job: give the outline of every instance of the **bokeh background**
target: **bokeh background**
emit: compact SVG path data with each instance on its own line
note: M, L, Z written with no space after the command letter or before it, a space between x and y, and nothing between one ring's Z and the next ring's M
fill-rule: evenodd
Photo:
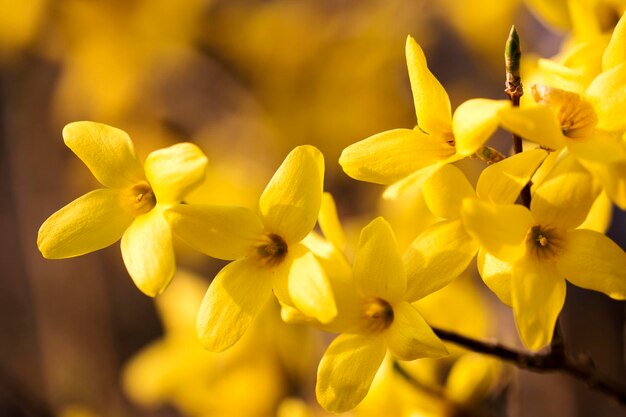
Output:
M512 23L519 29L525 59L556 54L570 34L566 2L459 0L107 0L3 0L0 4L0 362L0 416L124 417L129 416L274 416L282 399L290 396L314 403L315 368L328 337L304 328L279 323L276 306L269 306L269 317L238 351L217 359L195 346L188 323L193 321L194 305L222 264L180 246L177 252L182 278L157 304L137 290L124 269L118 245L76 259L45 261L35 246L38 227L51 213L97 185L88 171L63 143L60 130L70 121L93 120L122 128L133 138L139 155L181 141L192 141L202 148L211 161L206 183L189 200L193 202L254 206L267 181L290 149L299 144L315 144L326 158L326 189L335 196L339 213L348 231L357 229L379 213L385 213L399 226L400 245L406 245L428 221L421 214L419 196L394 208L379 202L381 187L350 180L336 163L343 147L383 130L416 125L404 54L405 37L410 34L423 46L431 69L449 93L453 107L472 97L503 98L503 46ZM620 416L626 412L567 376L556 374L539 375L508 368L490 400L495 406L480 415L541 416ZM570 286L562 320L565 336L572 351L590 353L600 370L625 384L624 351L624 303ZM484 311L472 320L497 322L486 338L517 345L511 313L478 284ZM597 1L599 21L609 30L624 6L618 1ZM608 235L626 248L625 213L616 211ZM492 144L504 152L510 148L508 135L500 131ZM473 179L484 165L470 160L463 167ZM477 324L458 321L459 331ZM472 309L460 302L460 316ZM445 300L442 308L451 310L453 303ZM544 3L563 4L546 10Z

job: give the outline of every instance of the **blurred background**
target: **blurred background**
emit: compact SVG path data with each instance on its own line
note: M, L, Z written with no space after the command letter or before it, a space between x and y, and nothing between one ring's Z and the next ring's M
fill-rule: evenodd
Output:
M178 141L192 141L202 147L210 162L206 183L189 198L189 202L255 206L262 189L287 153L296 145L313 144L326 155L326 189L334 195L341 219L349 234L382 212L396 225L400 245L407 245L429 221L419 195L393 205L380 203L381 187L348 179L336 162L343 148L370 135L396 127L413 127L416 123L404 55L405 38L410 33L424 49L432 71L449 93L453 108L472 97L504 98L503 47L512 23L519 29L524 57L555 55L563 41L574 36L567 1L359 0L1 0L0 5L0 223L0 416L66 417L187 416L294 416L321 415L314 405L315 369L329 337L309 329L280 323L277 305L268 306L268 314L238 348L219 357L196 347L193 326L196 305L222 263L193 253L182 245L177 249L179 276L157 303L138 292L125 270L117 245L76 259L45 261L35 246L38 227L51 213L98 185L84 165L64 146L60 132L67 122L93 119L128 131L140 156ZM497 375L483 380L479 371L468 371L469 388L456 403L435 390L411 387L407 408L396 409L383 401L374 415L364 410L361 415L490 416L621 416L626 412L570 377L558 374L539 375L497 365ZM624 303L570 286L562 320L565 336L572 351L589 353L603 372L624 383ZM445 308L452 318L441 326L518 346L510 310L501 305L470 272L437 308ZM602 30L610 30L624 9L624 1L589 1ZM626 220L623 212L615 212L608 236L626 248ZM414 375L435 372L435 385L441 387L452 372L450 363ZM483 165L477 159L463 164L469 178L475 179ZM500 131L492 144L504 152L509 151L509 135ZM468 408L448 406L468 400ZM459 292L467 297L454 301Z

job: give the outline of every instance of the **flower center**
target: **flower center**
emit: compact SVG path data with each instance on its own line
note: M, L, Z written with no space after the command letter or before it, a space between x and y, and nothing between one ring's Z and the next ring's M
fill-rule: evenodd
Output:
M259 257L262 263L263 264L269 267L273 267L278 265L283 262L288 252L288 244L278 235L271 233L266 236L267 240L264 241L256 247L256 253Z
M131 212L136 216L149 212L156 204L156 198L152 189L148 182L142 181L127 188L124 192L124 199L127 206L129 207Z
M392 306L387 301L380 298L371 297L365 300L365 301L362 313L362 327L364 332L369 333L379 333L388 328L392 323L394 319L394 312Z
M598 120L594 109L591 103L586 100L579 94L555 88L542 85L532 85L531 90L534 99L537 103L549 106L555 112L563 134L572 139L578 139L588 137L592 135Z
M563 250L564 241L558 229L549 226L535 225L530 230L526 239L526 244L528 252L537 259L551 259L558 255Z

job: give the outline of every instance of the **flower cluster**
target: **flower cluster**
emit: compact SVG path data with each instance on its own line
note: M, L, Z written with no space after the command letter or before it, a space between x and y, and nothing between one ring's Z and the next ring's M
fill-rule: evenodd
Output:
M214 258L230 261L212 280L197 315L197 331L202 346L215 353L236 345L274 295L280 304L283 321L308 324L339 335L328 347L318 367L316 395L324 409L338 413L352 409L364 399L378 371L387 366L386 356L404 361L445 356L449 351L421 314L420 300L450 285L477 259L478 270L487 287L512 309L522 343L530 350L537 351L549 344L566 295L566 280L577 286L597 291L616 299L626 299L626 252L592 225L595 216L594 203L606 198L626 210L626 20L622 17L597 62L575 65L583 61L581 46L560 61L543 60L520 107L506 100L474 99L464 102L452 113L449 96L428 67L424 53L413 37L406 40L406 57L417 119L414 129L394 129L371 136L344 149L339 162L346 174L357 180L388 185L383 197L394 200L418 189L436 220L401 253L391 223L379 216L362 229L353 256L346 248L346 238L331 195L324 192L324 157L314 146L298 146L287 156L263 191L256 208L184 204L185 196L203 181L208 160L194 144L182 143L150 153L142 167L126 132L94 122L71 123L63 131L64 140L105 188L92 191L56 212L40 227L38 245L45 258L67 258L98 250L121 239L122 257L130 275L140 290L153 297L165 290L174 274L175 264L172 240L175 235L194 249ZM474 187L455 162L493 152L484 146L499 126L528 141L524 150L508 157L490 159ZM314 230L317 222L323 234Z

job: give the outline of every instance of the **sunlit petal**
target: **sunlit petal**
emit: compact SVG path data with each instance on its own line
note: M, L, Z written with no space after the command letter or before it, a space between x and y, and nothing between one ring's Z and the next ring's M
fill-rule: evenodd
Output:
M411 36L408 36L406 42L406 54L407 64L418 124L422 130L432 135L445 135L452 132L452 121L450 100L445 90L428 68L424 53L421 48Z
M406 290L406 275L391 226L382 217L378 217L362 229L354 263L354 278L359 288L364 295L378 297L390 302L393 302L402 298Z
M288 243L301 241L313 228L317 220L320 208L323 190L324 172L324 160L320 151L315 147L307 145L297 147L291 151L272 178L260 198L259 207L261 218L268 231L278 234Z
M511 105L505 100L472 99L463 103L455 110L452 121L454 135L457 153L464 156L469 156L476 152L489 138L495 131L499 124L498 111Z
M559 273L554 262L549 261L541 262L525 258L514 265L512 272L511 289L512 304L516 323L521 339L526 347L533 350L539 350L551 342L556 321L565 301L566 288L565 281Z
M212 206L176 205L166 210L164 214L171 227L174 234L195 249L207 255L220 259L233 260L249 254L262 235L263 227L258 216L247 208L232 206Z
M334 245L337 249L342 250L345 248L346 242L346 238L338 216L334 199L330 193L325 192L322 197L322 201L318 220L320 228L322 231L326 239Z
M386 351L386 346L382 337L365 336L348 334L342 334L331 343L323 356L318 368L316 391L317 400L325 410L337 413L350 410L360 403L368 392L374 377L384 358Z
M120 202L120 194L119 190L99 189L86 194L70 203L49 217L40 227L37 242L40 251L45 258L54 259L67 258L81 255L101 249L112 244L121 238L124 232L133 220L132 214L123 208Z
M542 105L533 105L523 108L504 108L498 114L500 118L500 122L504 128L520 136L524 139L537 143L550 149L559 149L565 146L565 137L562 132L561 127L554 112L550 107Z
M139 289L147 295L152 296L159 295L167 286L175 273L175 262L171 231L158 206L146 214L137 217L123 235L121 243L122 257L129 274Z
M180 143L169 147L152 152L147 157L144 165L147 178L156 196L158 203L163 204L169 204L181 202L189 192L201 184L204 180L208 160L201 150L197 146L190 143Z
M230 347L238 341L267 302L271 296L273 281L272 270L260 267L251 259L245 258L232 262L221 270L212 282L204 298L198 314L197 325L197 331L201 344L207 349L213 352L220 352Z
M480 201L476 199L466 199L463 204L462 215L463 222L469 234L475 238L483 248L498 258L512 262L521 257L525 252L525 238L528 231L534 223L532 216L528 209L520 205L498 205Z
M421 233L404 253L404 258L407 274L407 294L405 298L410 301L416 301L446 286L456 278L467 268L478 249L478 244L466 231L460 220L441 222L434 224Z
M133 184L144 179L143 169L136 155L133 144L127 133L119 129L100 123L82 121L71 123L65 126L62 134L66 145L82 160L99 182L106 186L114 188L122 188Z
M428 208L437 216L447 219L457 219L460 215L462 200L469 197L475 197L475 191L461 170L452 164L446 164L430 176L423 186L422 191Z
M391 352L400 359L405 360L413 360L426 357L440 357L445 356L449 353L442 341L436 336L431 328L424 319L412 305L407 302L402 302L394 306L394 318L392 323L386 334L387 338L388 347Z
M519 196L521 191L536 171L548 154L545 150L535 149L517 154L491 165L484 169L479 178L477 183L476 190L477 195L481 198L492 202L504 204L511 204L515 202Z
M626 118L621 116L626 113L626 86L626 61L615 67L598 75L589 86L585 92L585 96L593 105L598 117L598 128L604 129L610 131L624 130L626 127Z
M479 273L483 281L492 292L506 305L512 306L511 295L511 283L512 265L495 257L484 250L478 250L477 261L477 265Z
M384 199L393 200L405 194L419 190L427 179L441 167L441 164L433 164L417 171L401 180L394 183L385 189L383 196Z
M626 299L626 253L614 242L603 234L594 231L581 229L568 232L566 239L566 249L557 260L557 267L559 271L567 280L580 287L601 292L615 299L622 300Z
M604 71L609 70L617 66L622 63L626 62L626 13L624 13L614 28L611 38L608 45L604 51L602 58L602 67Z
M390 184L403 178L418 170L445 159L454 153L454 148L439 138L428 135L416 129L396 129L380 133L349 146L343 150L339 162L346 174L355 179L380 184Z

